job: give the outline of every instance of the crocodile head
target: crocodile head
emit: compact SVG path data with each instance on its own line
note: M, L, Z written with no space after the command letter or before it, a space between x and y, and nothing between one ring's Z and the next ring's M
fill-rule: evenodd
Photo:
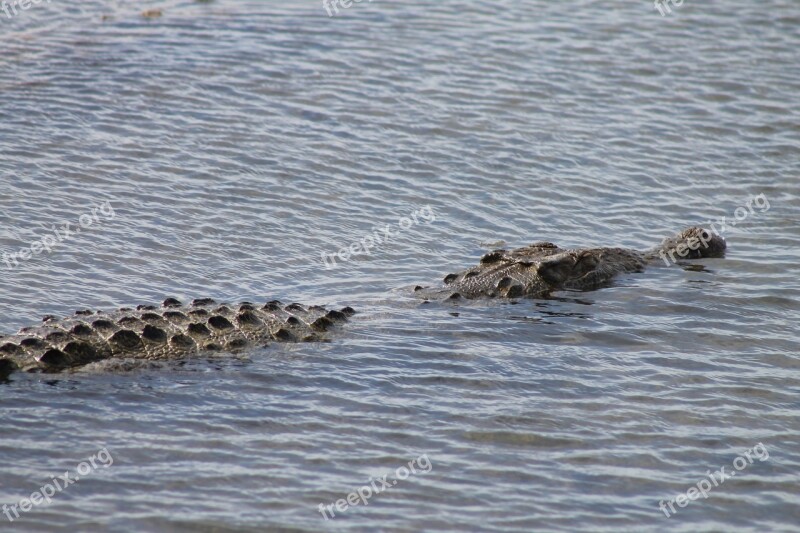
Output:
M552 291L568 289L577 290L587 290L599 288L619 274L642 271L648 262L671 257L691 259L722 256L726 247L725 239L703 228L691 227L665 240L662 244L644 253L630 249L606 247L598 248L563 249L550 242L538 242L525 247L512 250L495 250L483 256L478 265L460 272L449 274L444 279L445 286L437 289L416 288L417 295L425 298L536 297L546 296Z
M422 290L422 296L439 297L443 296L472 298L487 297L543 297L555 290L568 289L584 290L598 287L620 272L640 271L644 265L642 257L637 252L613 248L579 249L562 249L551 243L537 243L513 251L497 250L483 256L479 265L461 272L448 275L444 278L445 288L428 291Z

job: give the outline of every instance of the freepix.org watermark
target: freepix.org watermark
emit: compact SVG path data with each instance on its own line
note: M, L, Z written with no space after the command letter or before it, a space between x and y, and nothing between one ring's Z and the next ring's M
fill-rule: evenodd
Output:
M392 231L393 226L387 223L382 231L376 230L371 234L367 235L358 241L352 243L349 247L343 248L336 253L330 253L322 252L322 259L327 269L331 269L337 267L336 259L346 262L353 256L364 254L370 255L372 249L379 245L385 244L392 238L400 234L400 231ZM405 230L422 223L421 221L428 222L436 221L436 217L431 206L426 206L415 211L408 217L402 217L398 222L400 229Z
M672 13L672 9L670 8L670 4L672 4L676 7L681 7L685 0L654 0L655 9L657 9L662 17Z
M767 212L771 206L765 194L760 194L749 198L745 205L737 207L734 211L734 220L730 220L725 216L720 217L716 222L709 220L707 225L711 228L711 233L705 229L699 237L691 237L688 241L668 250L660 250L659 255L668 267L672 263L678 262L675 255L685 258L688 254L690 250L697 250L702 246L708 249L709 243L712 239L712 233L724 238L724 233L729 230L733 231L739 222L746 220L752 214ZM754 210L754 205L758 210Z
M5 14L8 20L10 19L18 14L17 7L23 10L28 10L33 5L41 4L42 0L15 0L11 2L4 1L0 1L0 8ZM47 4L52 0L44 0Z
M19 265L20 260L25 261L45 250L49 254L53 248L69 239L73 234L77 235L84 229L88 229L94 224L98 224L103 220L112 220L115 216L115 211L108 200L102 204L91 208L89 213L82 214L78 220L80 224L74 227L72 223L67 222L53 228L53 233L46 235L35 241L28 247L24 248L17 252L3 252L2 259L10 270ZM102 220L99 216L104 215Z
M394 473L394 478L387 480L390 474L385 474L381 477L376 479L370 479L368 483L350 493L344 498L338 500L333 504L326 505L321 503L318 509L324 518L328 520L336 516L334 509L342 514L351 506L355 506L359 504L368 505L369 500L372 496L396 485L400 481L407 479L410 475L420 473L429 473L432 469L432 464L427 455L428 454L424 454L412 460L405 466L399 467Z
M339 12L338 6L341 5L345 9L349 9L354 3L356 4L360 3L365 0L323 0L322 3L327 12L329 17L334 17L334 11L337 16ZM373 0L366 0L371 3Z
M12 505L6 504L2 505L3 513L11 523L20 518L20 511L28 513L34 506L50 504L53 496L75 483L82 477L89 475L101 466L107 468L113 464L113 459L107 448L103 448L84 461L77 465L75 472L66 471L60 476L53 476L51 480L34 492L29 497L23 498L17 503Z
M742 471L749 465L754 463L754 457L761 462L769 459L769 452L763 443L758 443L756 446L744 452L733 461L733 465L734 469L726 473L725 465L716 472L707 471L706 475L708 479L704 478L699 481L693 486L683 493L665 503L665 499L659 502L659 509L669 518L676 513L675 504L682 508L687 506L690 502L698 499L702 495L704 499L708 498L709 493L714 487L718 487L723 484L726 480L736 475L738 471Z

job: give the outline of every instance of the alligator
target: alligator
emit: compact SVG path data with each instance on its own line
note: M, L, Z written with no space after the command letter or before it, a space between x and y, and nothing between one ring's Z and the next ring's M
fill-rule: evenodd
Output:
M259 307L246 301L236 305L220 304L209 298L197 299L185 306L173 298L168 298L161 306L141 305L135 309L123 308L109 313L87 310L76 311L74 316L61 319L48 314L39 326L22 328L16 336L0 336L0 379L17 370L32 372L57 372L112 358L153 360L182 358L197 353L222 350L232 352L271 342L324 341L328 330L346 320L356 312L350 307L334 310L295 303L285 305L275 299ZM687 259L723 256L726 246L724 239L704 229L693 227L663 241L659 246L644 252L620 248L595 248L563 249L550 242L539 242L513 250L495 250L483 256L477 266L445 276L443 286L431 289L417 286L413 292L424 299L495 298L542 298L557 290L587 290L599 288L621 273L641 272L650 262L676 260L676 256Z

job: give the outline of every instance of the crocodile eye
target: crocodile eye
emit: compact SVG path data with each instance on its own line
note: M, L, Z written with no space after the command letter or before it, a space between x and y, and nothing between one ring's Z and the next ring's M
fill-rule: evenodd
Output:
M551 285L561 285L575 279L579 278L596 269L599 263L599 260L594 253L586 252L567 254L554 259L550 258L539 265L537 271L544 281Z
M557 260L551 260L540 264L537 269L538 273L544 281L551 285L558 285L564 282L567 278L572 270L575 259L572 257L568 256Z
M595 269L598 265L600 261L595 254L588 252L583 252L573 267L573 276L580 277Z

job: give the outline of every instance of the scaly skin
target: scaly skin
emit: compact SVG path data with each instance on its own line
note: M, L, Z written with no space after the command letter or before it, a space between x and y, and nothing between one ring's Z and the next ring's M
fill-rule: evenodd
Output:
M17 335L0 338L0 379L15 370L46 372L55 372L114 357L144 359L174 359L209 350L237 351L251 345L262 345L272 341L290 342L324 340L324 332L336 323L344 321L355 312L348 307L338 311L329 311L319 306L305 307L299 304L284 305L274 300L259 308L247 302L233 306L217 303L210 299L196 300L187 307L170 298L158 309L152 306L139 306L136 310L122 309L111 313L79 311L71 318L45 317L43 325L21 329ZM445 277L445 287L433 289L416 288L417 294L426 298L543 297L556 290L569 289L587 290L602 286L621 273L642 271L648 263L675 258L717 257L723 255L726 245L723 239L699 228L690 228L646 252L614 248L562 249L551 243L541 242L510 251L497 250L483 256L479 265Z
M42 326L22 328L16 336L0 336L0 378L16 370L35 372L56 372L113 357L157 360L180 358L203 351L216 350L236 351L251 345L265 345L270 342L317 341L324 340L324 332L336 323L344 321L355 312L348 307L338 311L329 311L319 306L305 307L296 303L284 305L275 300L259 307L246 302L237 305L219 304L209 299L196 300L186 307L176 300L169 298L161 308L140 305L136 310L124 308L110 313L86 311L77 311L74 317L59 319L51 316L45 317Z
M664 240L661 245L645 252L618 248L563 249L551 243L541 242L513 250L496 250L483 256L478 265L460 272L447 275L444 279L444 287L430 289L418 287L414 290L420 297L456 299L461 297L468 298L497 297L513 298L526 297L534 298L547 296L552 291L568 289L581 290L594 289L603 286L620 273L641 272L649 263L670 258L670 251L677 249L684 251L682 245L687 244L684 257L673 251L672 257L679 259L688 259L723 256L726 245L722 238L700 228L690 228L675 236Z

